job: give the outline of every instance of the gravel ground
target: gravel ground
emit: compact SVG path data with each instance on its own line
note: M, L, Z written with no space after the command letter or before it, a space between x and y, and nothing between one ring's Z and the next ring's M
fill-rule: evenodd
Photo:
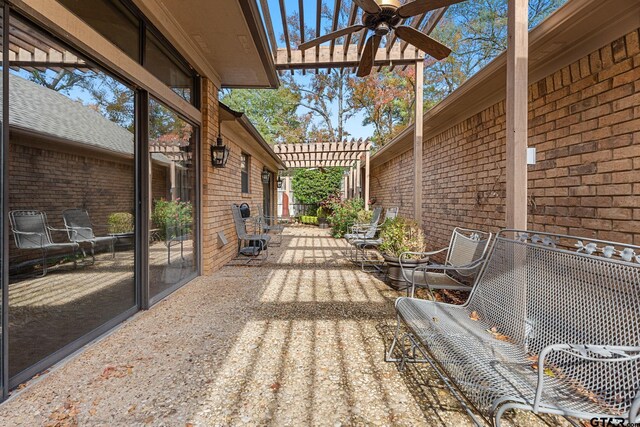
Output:
M0 426L70 426L74 425L119 426L220 426L253 425L300 426L392 425L396 426L471 425L464 412L426 366L411 366L403 373L382 359L385 343L394 332L393 300L399 294L386 286L376 276L359 271L344 259L344 242L330 238L327 232L318 228L289 227L281 247L271 251L269 261L261 266L227 266L210 277L198 278L150 310L136 315L113 333L44 375L0 407ZM553 419L545 423L526 414L517 414L508 425L556 425Z

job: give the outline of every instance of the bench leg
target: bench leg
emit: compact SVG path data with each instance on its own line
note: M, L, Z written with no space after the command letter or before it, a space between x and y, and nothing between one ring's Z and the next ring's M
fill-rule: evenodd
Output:
M385 357L385 362L398 362L401 360L399 359L391 357L393 356L393 352L396 346L398 341L398 337L401 325L401 322L398 316L397 319L397 323L392 343L388 351L386 352Z

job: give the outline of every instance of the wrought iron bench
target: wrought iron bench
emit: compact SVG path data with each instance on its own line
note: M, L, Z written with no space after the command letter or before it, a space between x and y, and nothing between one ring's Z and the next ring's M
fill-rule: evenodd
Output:
M401 370L409 362L429 362L477 423L481 421L472 408L488 423L498 426L505 411L515 409L587 419L598 418L617 418L633 423L640 422L640 247L568 236L503 230L497 236L487 260L477 278L469 300L463 306L405 297L396 299L398 325L394 339L385 356L386 360L399 362Z

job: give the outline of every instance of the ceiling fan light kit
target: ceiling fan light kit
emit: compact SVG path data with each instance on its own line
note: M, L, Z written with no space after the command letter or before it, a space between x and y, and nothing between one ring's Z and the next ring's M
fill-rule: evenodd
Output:
M352 26L336 31L299 45L299 50L305 50L358 31L365 29L374 33L367 40L358 67L357 76L362 77L369 75L373 67L376 53L383 37L394 31L396 37L439 60L446 58L452 52L449 48L420 31L410 26L400 25L403 19L422 14L439 8L446 7L465 0L415 0L402 5L400 0L353 0L363 11L362 24Z

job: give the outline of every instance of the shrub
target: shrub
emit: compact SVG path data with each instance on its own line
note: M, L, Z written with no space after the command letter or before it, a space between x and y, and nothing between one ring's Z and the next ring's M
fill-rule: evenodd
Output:
M304 215L300 217L300 222L304 224L311 225L318 225L318 219L316 216L312 216Z
M310 205L317 205L324 200L340 191L342 185L343 173L343 168L332 167L330 168L310 170L306 169L299 169L295 171L292 181L292 188L295 198L298 203Z
M154 202L154 206L152 214L152 221L156 227L160 229L160 235L162 239L171 238L189 233L193 220L193 208L191 202L183 202L178 199L175 201L168 201L162 198Z
M109 233L116 234L121 234L133 232L135 227L134 221L134 217L131 213L123 212L117 212L109 215L107 219L108 229L109 227Z
M381 228L380 236L383 241L379 248L381 252L389 256L398 257L404 252L425 252L425 241L423 231L415 221L399 217L385 221Z
M347 200L338 204L334 205L332 214L329 218L332 226L332 235L338 239L348 232L348 228L356 222L357 222L357 213L364 208L364 201L361 199L350 199L352 200Z
M358 211L356 221L358 223L370 223L373 216L373 211L369 210L369 211L363 209L363 210Z

